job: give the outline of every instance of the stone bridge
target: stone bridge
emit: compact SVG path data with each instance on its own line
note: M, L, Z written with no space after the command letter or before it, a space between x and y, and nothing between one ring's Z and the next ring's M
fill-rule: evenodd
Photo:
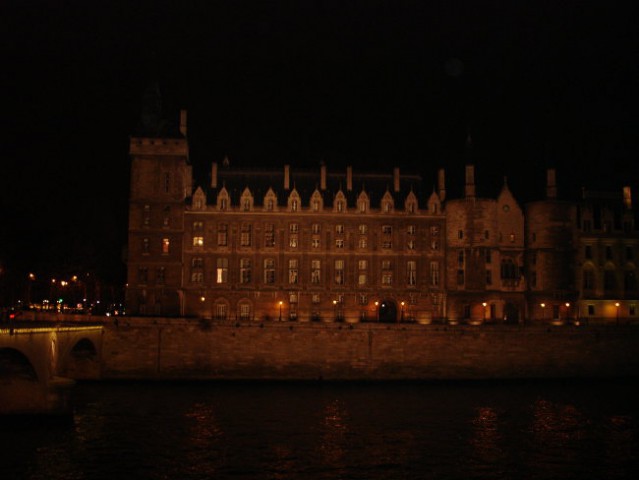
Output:
M74 384L74 380L99 379L101 374L101 360L103 340L103 327L99 325L57 326L39 326L35 324L21 324L9 327L0 326L0 414L14 414L65 413L70 406L68 400L68 389Z

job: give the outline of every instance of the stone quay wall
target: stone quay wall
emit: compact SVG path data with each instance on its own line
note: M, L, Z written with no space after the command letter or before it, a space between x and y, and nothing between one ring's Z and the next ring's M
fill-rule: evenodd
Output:
M195 320L157 319L127 317L116 324L105 325L102 353L102 379L140 379L185 380L193 379L228 380L360 380L365 381L414 380L552 378L636 376L639 372L639 326L507 326L360 324L278 322L223 324Z

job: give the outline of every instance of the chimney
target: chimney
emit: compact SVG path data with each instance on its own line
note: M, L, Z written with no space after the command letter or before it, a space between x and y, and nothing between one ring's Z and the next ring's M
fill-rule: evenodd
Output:
M289 191L290 187L290 166L285 164L284 169L284 189Z
M347 191L352 191L352 166L347 166L346 177Z
M624 187L623 188L623 199L624 207L629 210L632 210L631 188L630 186L626 186Z
M446 196L445 181L445 170L443 169L439 169L438 174L438 192L440 201L444 201Z
M394 192L399 192L400 190L400 169L396 167L395 167L393 171L394 187Z
M218 167L217 162L213 162L212 164L211 175L211 187L213 188L217 188L218 178Z
M321 167L320 176L320 188L322 191L326 190L326 178L327 174L326 169L326 165L322 163Z
M183 109L180 112L180 119L179 130L181 134L185 137L187 136L187 110Z
M466 198L475 198L475 190L474 169L474 165L467 164L465 170L465 194Z
M556 171L553 167L547 170L547 175L546 198L549 199L555 199L557 195L556 178Z

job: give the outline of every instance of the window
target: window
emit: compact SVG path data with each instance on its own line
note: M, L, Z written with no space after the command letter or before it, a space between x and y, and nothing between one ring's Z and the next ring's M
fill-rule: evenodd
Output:
M298 246L298 236L295 234L291 234L289 237L289 244L290 248L297 248Z
M240 260L240 283L247 284L251 282L251 260L246 258Z
M344 275L344 260L338 259L340 260L335 260L334 264L335 268L335 283L338 285L343 285L345 280Z
M273 211L274 207L274 200L271 198L270 197L267 201L266 206L267 211Z
M228 244L228 225L226 224L219 224L218 226L217 237L217 245L220 246L227 246Z
M312 201L312 209L314 212L318 212L320 209L320 201L316 199Z
M410 250L414 250L415 248L415 241L411 239L407 241L407 249Z
M585 259L591 259L593 258L592 247L591 245L586 245L584 251L584 255Z
M203 231L203 222L199 221L195 221L192 225L192 230L195 232L199 232Z
M385 235L391 235L392 233L392 226L390 225L383 225L382 228L382 233Z
M391 249L392 247L392 241L390 240L383 240L382 243L382 248L385 249Z
M148 205L144 205L143 210L143 225L145 226L149 226L150 222L150 205L146 204Z
M192 268L202 268L204 264L203 259L202 257L193 257L191 261L191 264Z
M486 281L486 285L492 285L492 271L490 270L486 270L485 281Z
M364 271L360 271L358 275L358 285L361 286L365 286L367 283L367 273Z
M463 230L458 230L458 239L463 239L464 235Z
M275 239L274 224L266 224L264 229L265 231L264 237L265 247L274 247L275 243Z
M636 304L630 304L629 307L629 315L631 316L635 316L636 314Z
M321 232L321 228L320 224L316 223L315 223L313 224L312 225L312 233L315 234L320 234Z
M485 230L484 233L484 239L488 240L490 235L489 232L489 230Z
M299 279L298 276L298 260L296 259L289 259L288 266L289 264L289 284L297 284Z
M293 223L289 224L289 232L292 233L297 233L299 230L299 224L297 223Z
M417 282L416 283L417 277L417 265L416 261L407 261L407 285L411 286L415 286Z
M218 258L216 262L216 283L218 284L227 283L228 279L228 258Z
M464 265L464 251L459 251L458 254L458 265L459 267L463 267Z
M490 264L492 261L492 251L488 249L485 252L485 263Z
M635 272L634 270L628 270L624 272L624 288L626 292L635 292L637 289L637 284Z
M170 242L169 238L163 238L162 241L162 254L169 254L170 250Z
M365 237L361 237L358 242L359 247L360 249L364 249L367 248L367 238Z
M335 243L336 248L340 249L344 248L344 239L337 239L336 238Z
M430 261L430 285L434 287L435 287L439 286L440 280L440 275L439 262L434 261Z
M512 280L516 279L518 275L517 268L512 259L504 259L501 263L501 279L506 280Z
M142 253L144 254L148 254L150 250L150 242L149 238L143 238L142 245Z
M251 236L252 230L252 226L249 224L245 224L241 226L240 239L240 244L242 247L246 247L251 246L251 242L252 240Z
M413 235L416 234L416 226L414 225L409 225L407 228L407 232L409 235Z
M594 289L594 271L590 269L585 269L583 272L583 288L587 290L589 290Z
M275 283L275 264L274 259L268 258L264 260L264 283L269 285Z
M321 281L321 260L317 259L313 259L311 262L311 284L315 285L319 285Z
M390 270L391 268L391 261L389 260L383 260L382 263L382 270Z
M591 304L587 305L587 312L589 316L591 316L595 315L595 306Z
M228 313L228 309L226 304L225 304L220 303L215 305L215 311L216 319L221 320L226 320L227 318Z
M359 304L362 305L368 305L368 296L365 294L359 294Z
M202 247L204 244L204 237L200 236L194 236L193 239L193 246L196 247Z
M239 314L241 319L244 320L248 320L250 317L250 305L245 303L239 305Z
M605 254L606 260L612 260L613 258L613 251L611 246L610 245L606 245L605 248Z
M457 272L457 285L462 286L460 285L464 285L465 281L464 269L458 269Z
M343 212L344 210L344 202L342 200L338 200L337 203L337 211L339 212Z
M321 299L319 294L313 294L312 297L312 303L315 304L319 304Z
M367 260L359 260L358 263L358 269L361 270L367 270L367 264L368 264Z
M358 226L358 230L360 234L364 235L366 234L368 229L366 224L361 224Z
M345 233L344 232L344 226L343 224L339 224L335 226L335 229L336 233L341 234Z
M515 235L516 234L512 233L509 235L509 239L511 243L514 243L515 241Z
M388 271L384 271L386 272L382 272L382 285L385 286L391 286L392 284L392 272Z
M148 271L147 267L140 267L138 270L138 283L142 284L146 284L148 280Z
M298 210L298 201L299 200L295 199L291 201L291 211L293 212L297 212Z
M199 271L195 271L191 273L191 282L194 283L202 283L204 279L203 274L203 272Z
M318 238L313 238L311 242L312 249L313 248L319 248L320 246L320 239Z
M168 227L170 224L170 207L168 206L163 209L163 225L164 227Z
M242 201L242 210L245 211L250 211L251 209L251 199L249 198L244 198Z
M604 269L604 289L607 290L614 290L616 287L616 281L615 274L614 270L610 269L606 269L605 271Z
M156 272L156 283L159 284L164 284L165 280L165 267L158 267L157 271Z

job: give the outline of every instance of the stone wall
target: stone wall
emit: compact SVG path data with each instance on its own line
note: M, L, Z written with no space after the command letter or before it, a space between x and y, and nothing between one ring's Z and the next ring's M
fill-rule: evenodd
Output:
M281 322L234 324L218 324L201 321L155 320L153 324L129 318L128 323L106 327L103 346L103 377L107 379L188 379L374 380L542 378L636 375L639 371L639 357L634 353L639 343L639 328L635 326L606 327L538 326L464 326L359 324L325 324Z

